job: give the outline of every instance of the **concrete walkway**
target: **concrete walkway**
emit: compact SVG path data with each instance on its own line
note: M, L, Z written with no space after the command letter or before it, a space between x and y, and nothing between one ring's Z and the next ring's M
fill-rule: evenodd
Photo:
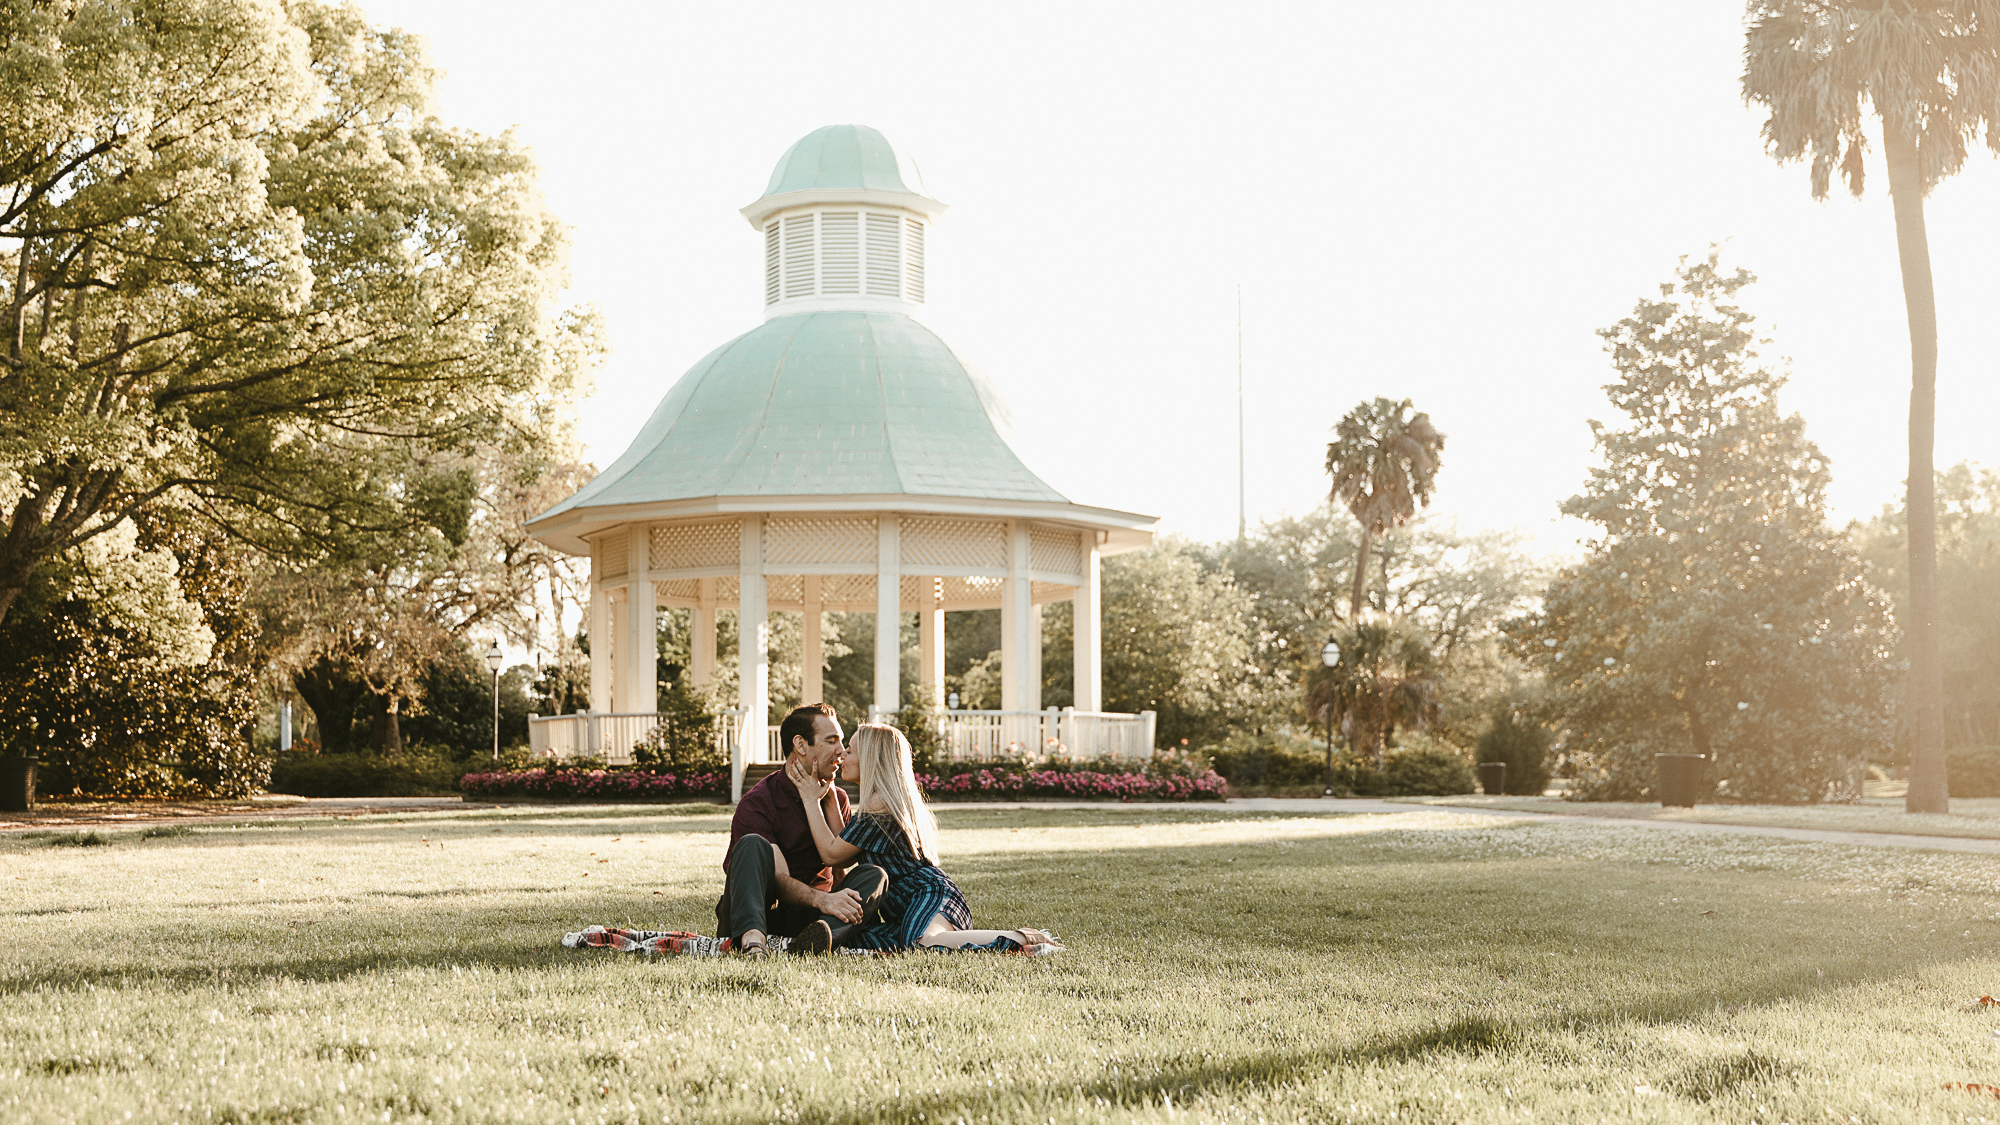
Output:
M944 802L934 806L942 811L1063 809L1128 810L1233 810L1315 814L1400 814L1442 812L1516 820L1647 829L1699 835L1730 834L1814 842L1923 849L1976 854L2000 854L2000 840L1557 814L1460 806L1410 804L1368 799L1284 798L1236 798L1225 802L1119 803L1079 801ZM305 818L343 818L427 812L464 811L503 807L554 810L605 806L471 802L450 797L253 800L249 801L167 803L155 806L110 805L100 808L73 805L0 815L0 833L37 830L159 825L197 821L226 822Z
M1421 812L1442 812L1554 823L1576 823L1610 827L1652 829L1693 834L1731 834L1863 846L1883 846L1981 854L2000 854L2000 840L1937 836L1761 826L1546 813L1461 806L1411 804L1372 799L1284 798L1233 798L1223 803L1227 809L1297 813L1402 814ZM948 802L933 806L939 809L1011 809L1060 808L1216 810L1215 802L1112 804L1101 802L1036 801L1032 802Z

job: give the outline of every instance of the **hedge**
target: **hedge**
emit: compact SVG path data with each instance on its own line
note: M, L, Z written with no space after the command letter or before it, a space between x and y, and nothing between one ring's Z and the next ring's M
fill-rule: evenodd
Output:
M459 780L459 787L469 796L575 798L614 800L696 797L727 797L730 778L726 771L704 771L679 774L597 769L582 770L557 768L469 773Z

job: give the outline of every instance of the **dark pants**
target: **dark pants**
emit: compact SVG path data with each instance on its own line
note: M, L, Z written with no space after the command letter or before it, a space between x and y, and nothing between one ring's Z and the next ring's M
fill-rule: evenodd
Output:
M794 937L814 920L824 920L836 934L850 923L809 907L780 902L777 897L775 865L772 845L758 834L752 833L739 837L727 867L724 892L717 905L718 935L737 939L753 929L770 936ZM852 868L835 889L851 889L860 896L864 912L860 925L873 924L889 879L879 866L864 864Z

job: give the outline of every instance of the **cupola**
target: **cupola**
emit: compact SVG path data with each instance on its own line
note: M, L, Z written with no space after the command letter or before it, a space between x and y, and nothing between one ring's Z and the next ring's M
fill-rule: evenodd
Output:
M926 300L925 248L928 224L948 208L927 194L917 165L874 128L860 125L834 125L817 129L794 144L779 161L762 196L740 212L763 235L765 312L767 319L805 312L842 310L915 312Z

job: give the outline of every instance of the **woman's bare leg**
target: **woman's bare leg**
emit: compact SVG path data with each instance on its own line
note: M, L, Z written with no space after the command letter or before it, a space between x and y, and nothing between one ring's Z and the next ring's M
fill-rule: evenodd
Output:
M971 946L988 945L1003 936L1021 946L1031 944L1020 930L953 930L943 915L939 914L933 918L923 937L919 939L918 946L925 948L956 950Z

